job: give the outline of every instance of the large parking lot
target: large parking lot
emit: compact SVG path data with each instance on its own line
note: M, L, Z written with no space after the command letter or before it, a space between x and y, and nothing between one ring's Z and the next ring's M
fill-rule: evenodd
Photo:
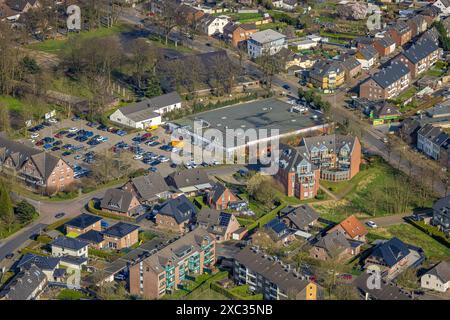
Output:
M29 132L30 138L34 135L32 140L36 147L47 151L57 156L61 157L73 167L81 166L83 168L89 169L91 164L95 162L95 156L109 150L116 152L124 152L130 157L131 163L134 169L148 169L152 167L164 176L174 171L171 165L171 150L161 150L160 147L169 142L170 138L161 127L148 133L144 131L137 133L133 133L121 132L122 135L112 132L106 127L102 127L96 123L92 124L85 120L72 118L45 126L39 130L34 132ZM148 144L152 141L156 141L154 146ZM136 138L138 136L144 138Z

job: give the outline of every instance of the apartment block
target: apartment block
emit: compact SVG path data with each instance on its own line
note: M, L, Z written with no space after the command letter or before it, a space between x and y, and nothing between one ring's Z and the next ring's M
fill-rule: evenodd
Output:
M173 293L187 276L193 276L203 274L206 269L211 269L215 262L215 241L205 229L197 228L170 244L139 262L130 267L129 274L129 279L130 293L134 295L139 295L149 299L158 299L168 293Z

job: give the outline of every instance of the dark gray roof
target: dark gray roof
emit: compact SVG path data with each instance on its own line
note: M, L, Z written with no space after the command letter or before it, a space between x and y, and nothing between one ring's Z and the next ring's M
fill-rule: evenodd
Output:
M376 117L396 116L400 116L402 114L401 113L395 105L390 104L383 101L383 102L374 106L374 113Z
M326 147L329 150L337 154L341 148L347 144L351 153L356 142L356 137L350 136L348 135L332 134L330 135L326 135L310 137L306 137L301 140L301 145L306 147L306 151L309 156L311 150L315 147L319 149L322 147Z
M446 216L450 219L450 195L446 197L444 197L435 202L433 206L433 210L440 213L441 215Z
M344 69L343 65L341 61L333 60L323 60L316 62L310 72L311 77L319 77L317 78L323 77L333 72L338 73L340 73L344 71Z
M36 265L39 269L44 270L53 270L58 266L60 259L55 257L40 256L35 254L30 253L26 253L26 254L22 256L20 260L17 263L16 268L19 269L27 268L32 264Z
M358 277L355 281L355 285L364 293L368 293L371 299L378 300L411 300L411 297L403 292L400 288L391 283L386 283L385 281L381 280L380 284L380 288L369 288L367 284L371 283L368 278L370 275L369 273L365 272Z
M378 53L375 48L371 45L367 46L366 46L360 49L359 50L359 51L363 57L367 60L369 60L378 56Z
M61 261L62 263L65 262L73 265L77 265L79 266L83 264L88 261L88 258L71 256L70 255L66 255L61 257Z
M445 145L446 141L450 139L450 135L443 131L440 127L436 126L434 126L430 123L422 127L418 132L418 134L429 140L434 144L438 146Z
M282 265L278 262L273 260L269 260L267 255L260 251L256 252L248 247L246 247L236 254L235 259L237 261L253 272L259 274L286 292L297 294L305 289L309 282L296 276L293 271L286 271Z
M341 58L342 64L342 65L346 70L351 71L361 66L361 63L357 60L355 56L349 56Z
M382 47L387 48L395 44L395 42L392 38L391 36L387 35L383 36L385 37L380 38L376 38L376 40L375 41L382 46Z
M7 139L5 136L1 135L0 138L0 162L3 162L6 158L11 157L17 170L20 169L26 161L31 160L34 164L44 180L48 179L60 159L52 155L37 149L30 147L18 142Z
M126 213L130 208L131 202L133 198L133 193L119 189L108 189L105 194L101 202L101 209L107 209L113 211L121 212Z
M436 51L440 49L436 42L431 40L429 37L426 37L421 39L416 42L409 48L402 53L411 63L416 64Z
M140 197L141 198L148 201L157 198L157 195L168 191L169 188L163 177L157 172L152 172L147 175L138 177L131 179L131 182Z
M200 210L200 211L197 215L197 223L208 230L209 233L214 234L220 235L224 235L226 231L231 220L231 213L222 212L212 209L205 207Z
M410 29L410 28L405 22L401 21L397 21L391 28L392 29L396 31L396 32L400 34L404 34L411 30Z
M299 229L303 229L313 222L319 218L319 214L309 205L301 205L297 207L287 207L283 209L279 214L284 215Z
M174 199L170 199L163 203L158 211L158 213L163 215L170 216L174 218L178 224L191 220L198 211L195 205L191 201L190 202L184 194Z
M410 72L409 68L404 64L398 61L394 61L388 66L384 68L370 78L374 80L381 88L386 88L397 81Z
M188 170L183 170L178 172L174 172L168 176L168 182L172 185L178 189L191 186L196 186L210 183L208 176L204 170L196 169L192 169Z
M342 253L345 249L351 248L351 244L341 232L336 231L327 234L318 241L314 246L325 249L331 257L335 257Z
M53 246L64 248L77 251L87 246L89 244L85 241L76 239L77 238L70 238L65 236L61 236L53 241L51 244Z
M41 269L39 269L35 264L31 264L15 276L3 289L0 293L0 297L2 297L7 300L30 300L36 298L33 294L39 287L42 283L46 282L46 276Z
M427 272L425 273L433 275L437 277L444 283L446 283L450 281L450 261L442 261Z
M74 218L68 222L67 221L66 226L69 226L82 229L86 228L93 225L94 224L102 219L101 217L83 213L82 214Z
M376 246L373 250L370 255L381 259L387 266L392 267L408 255L410 251L406 245L402 241L395 237L387 241L376 245Z
M137 102L121 108L120 111L125 115L130 116L133 114L147 110L153 111L157 109L182 102L180 95L176 91L149 99L145 99L139 102Z
M220 197L221 197L226 190L227 189L224 184L217 182L219 183L216 183L211 191L210 197L215 204Z
M104 235L112 237L121 238L125 236L138 229L139 229L139 226L123 222L119 222L105 230L103 232Z
M100 232L96 230L89 230L89 231L85 233L78 236L77 239L85 241L91 243L96 244L101 243L104 239L102 232Z

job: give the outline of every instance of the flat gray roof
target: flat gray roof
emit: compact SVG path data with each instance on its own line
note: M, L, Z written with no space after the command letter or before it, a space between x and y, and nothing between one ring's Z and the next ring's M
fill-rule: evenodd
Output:
M204 121L204 128L213 128L218 130L225 134L226 129L241 129L245 130L253 128L256 129L278 129L280 135L323 125L323 115L319 112L309 109L306 114L295 112L290 112L292 105L275 98L260 100L247 103L239 104L200 113L177 120L172 121L176 124L182 126L188 126L191 133L195 121ZM317 119L313 119L313 115L317 115Z

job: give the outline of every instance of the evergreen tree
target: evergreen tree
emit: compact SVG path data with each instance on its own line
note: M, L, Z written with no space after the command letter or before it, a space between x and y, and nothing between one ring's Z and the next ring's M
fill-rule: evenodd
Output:
M15 208L14 209L14 213L21 223L25 223L30 221L37 215L37 211L35 210L34 206L27 202L28 201L22 200L24 201L19 202Z
M146 97L150 98L162 95L161 85L160 84L159 80L156 76L152 75L148 80L147 85L147 89L145 95Z

